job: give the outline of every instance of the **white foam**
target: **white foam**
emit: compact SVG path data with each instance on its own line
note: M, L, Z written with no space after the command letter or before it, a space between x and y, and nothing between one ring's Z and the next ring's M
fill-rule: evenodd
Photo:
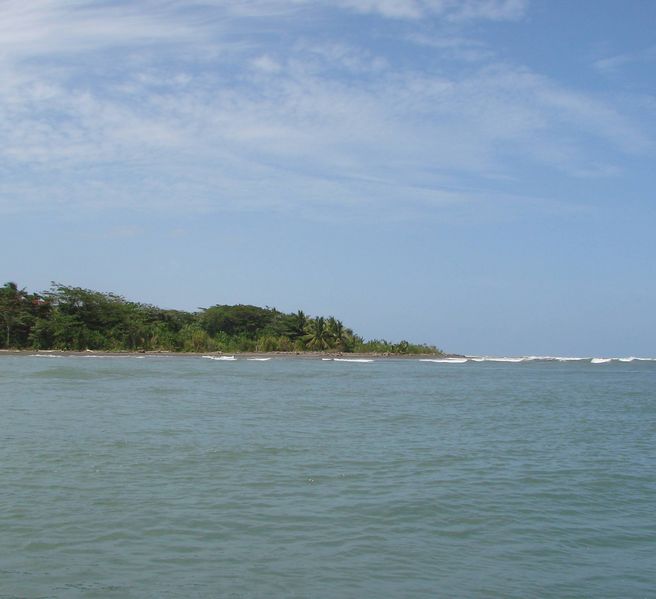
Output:
M60 355L44 354L30 354L30 357L34 357L51 358L61 358L64 357Z
M636 357L632 356L630 357L621 358L617 359L621 362L646 361L656 361L656 358L642 357Z
M589 360L590 358L579 357L557 356L543 355L545 356L533 355L528 356L514 357L478 356L467 356L468 361L481 362L497 362L516 363L538 361L556 361L563 362Z
M209 359L217 361L234 361L236 360L235 356L213 356L205 355L201 358Z
M458 364L469 362L467 358L447 358L445 359L419 359L420 362L445 363L449 363Z
M333 358L321 358L322 361L333 361Z
M80 355L79 357L86 359L145 359L147 356L139 356L126 354L106 355L92 355L86 354L88 355ZM70 356L73 357L78 357L78 356Z
M498 362L517 363L525 361L525 358L521 357L487 357L483 359L485 361Z
M352 358L352 359L348 358L334 358L334 361L341 362L348 362L367 363L375 361L372 359Z
M478 362L496 362L515 363L539 361L573 362L580 361L588 361L594 364L601 364L616 361L622 362L645 361L656 361L656 358L634 357L634 356L618 358L599 358L566 356L540 356L530 355L532 356L514 357L474 356L467 356L467 361ZM423 359L419 361L449 362L456 359Z
M522 362L527 360L529 358L523 357L506 357L484 356L467 356L468 360L476 362L496 362L517 363Z
M248 361L268 361L272 359L270 357L266 357L264 358L247 358Z

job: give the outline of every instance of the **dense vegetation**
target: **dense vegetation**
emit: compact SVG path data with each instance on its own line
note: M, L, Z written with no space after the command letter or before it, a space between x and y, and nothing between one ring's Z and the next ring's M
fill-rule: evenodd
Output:
M372 352L403 354L440 353L435 347L411 344L404 340L396 345L383 340L366 341L333 317L310 317L302 311L286 314L275 309L246 305L217 305L191 313L177 310L166 310L154 306L132 302L112 293L105 293L53 283L50 290L42 293L29 293L10 282L0 288L0 348L56 349L60 350L153 351L157 350L202 352L219 351L227 352L248 351L311 351Z

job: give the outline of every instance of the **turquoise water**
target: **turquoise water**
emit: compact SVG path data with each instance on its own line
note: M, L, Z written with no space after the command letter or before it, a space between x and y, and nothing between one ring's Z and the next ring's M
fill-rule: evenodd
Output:
M307 598L418 597L656 597L656 362L607 363L553 362L440 364L409 360L345 363L297 359L221 362L192 357L104 358L3 356L0 363L0 597L290 597Z

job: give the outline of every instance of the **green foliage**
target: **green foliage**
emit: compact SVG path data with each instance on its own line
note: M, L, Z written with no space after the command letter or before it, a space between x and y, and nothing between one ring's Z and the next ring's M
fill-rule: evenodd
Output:
M308 316L301 310L300 310L293 314L283 315L280 320L281 329L280 333L286 337L294 341L303 337L306 333L306 327L308 326L309 320Z
M397 345L384 340L373 340L365 342L359 337L354 346L354 351L360 353L400 354L405 355L433 354L442 355L444 352L433 346L421 344L412 344L406 341L401 341Z
M39 294L29 294L23 289L19 289L15 282L7 282L0 290L0 347L8 348L15 347L19 348L28 346L30 342L30 333L37 319L47 317L49 310L49 305Z
M234 306L222 305L217 305L202 311L200 318L200 324L209 335L213 336L220 331L224 332L231 336L238 336L242 335L253 339L266 328L274 323L278 313L274 310L248 305L238 305Z
M184 351L188 352L305 351L370 352L396 354L439 353L436 348L402 341L396 345L383 340L365 341L335 317L310 317L302 311L286 314L273 308L248 305L217 305L192 313L131 302L118 295L53 283L51 289L42 295L29 293L10 282L0 288L0 347L37 349L129 351L140 350Z
M318 317L309 321L305 329L306 334L302 338L305 342L308 349L316 351L322 351L331 347L331 343L332 337L327 327L325 318L321 317Z
M193 324L185 325L180 331L178 335L178 342L182 351L191 352L198 352L215 351L218 345L198 323Z

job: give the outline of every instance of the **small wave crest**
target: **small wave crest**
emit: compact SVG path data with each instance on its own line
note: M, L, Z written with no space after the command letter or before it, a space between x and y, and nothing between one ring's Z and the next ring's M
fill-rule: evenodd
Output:
M337 362L350 362L363 363L367 363L374 362L374 360L372 359L356 358L334 358L333 360Z
M588 361L593 364L601 364L611 362L625 362L627 363L635 361L651 361L656 359L652 358L624 357L626 358L600 358L580 357L558 356L534 356L512 357L476 356L469 356L468 360L475 362L501 362L510 363L533 362L575 362Z
M233 356L215 356L203 355L202 358L207 359L218 361L235 361L237 357Z
M525 357L505 357L483 356L473 356L468 359L477 362L498 362L517 363L529 360Z
M465 363L469 361L467 358L446 358L444 359L419 359L420 362L445 363L458 364Z

